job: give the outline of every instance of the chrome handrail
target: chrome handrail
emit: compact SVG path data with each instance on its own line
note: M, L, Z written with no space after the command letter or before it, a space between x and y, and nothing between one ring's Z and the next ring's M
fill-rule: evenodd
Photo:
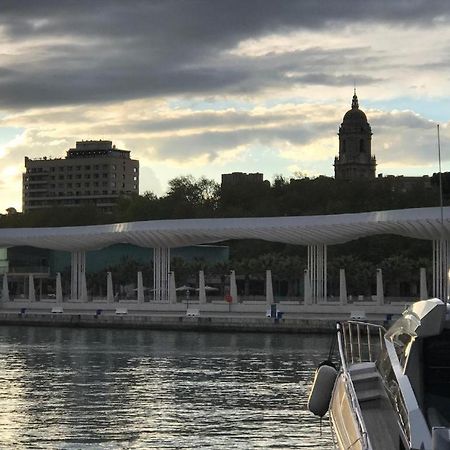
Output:
M339 322L337 325L337 339L339 352L341 360L342 366L341 368L346 381L345 383L345 387L349 396L352 406L352 410L355 414L355 416L359 429L363 446L363 448L368 448L367 430L365 425L355 389L348 370L346 356L346 350L343 344L343 340L345 340L345 331L343 335L343 330ZM351 357L353 358L353 351Z
M344 346L344 355L351 363L358 362L374 362L376 359L376 352L374 348L374 343L371 338L371 334L378 334L378 351L382 350L384 346L384 334L387 330L381 325L358 321L351 320L341 324L343 334ZM362 331L364 331L365 342L362 342ZM364 355L364 346L367 350L366 355ZM356 337L356 346L353 342Z

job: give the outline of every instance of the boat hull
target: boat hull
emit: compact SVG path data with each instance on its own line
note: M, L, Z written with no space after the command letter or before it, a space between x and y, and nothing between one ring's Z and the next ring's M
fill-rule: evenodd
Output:
M343 373L341 372L336 381L330 405L330 416L338 445L341 450L351 448L357 450L367 450L368 446L363 446L363 441L362 436L350 397L347 391L347 382Z

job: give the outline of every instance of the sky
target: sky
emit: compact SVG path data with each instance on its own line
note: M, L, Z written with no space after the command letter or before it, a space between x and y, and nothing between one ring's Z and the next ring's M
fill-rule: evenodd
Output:
M268 181L279 175L289 178L296 174L333 176L333 161L338 152L338 129L356 87L360 106L366 113L373 132L372 153L377 157L377 173L400 175L430 175L438 170L436 123L440 126L443 171L450 170L450 3L446 0L374 0L366 3L359 0L112 0L0 0L0 213L12 206L20 210L24 157L60 157L79 140L96 139L112 140L116 147L132 151L132 157L140 160L140 193L150 191L163 196L169 180L180 175L206 176L219 182L222 172L262 172Z

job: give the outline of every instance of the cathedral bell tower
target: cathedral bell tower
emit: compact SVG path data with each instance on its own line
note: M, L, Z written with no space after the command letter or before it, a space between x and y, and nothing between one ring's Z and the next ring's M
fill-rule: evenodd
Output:
M364 112L360 110L355 88L351 108L344 116L342 123L339 129L339 156L335 158L334 166L335 170L335 180L375 179L376 161L375 156L371 156L371 141L372 133L370 125Z

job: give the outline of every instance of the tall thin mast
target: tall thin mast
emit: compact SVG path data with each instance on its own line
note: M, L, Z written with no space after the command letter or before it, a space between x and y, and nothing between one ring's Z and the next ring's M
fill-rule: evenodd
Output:
M439 169L439 181L440 201L441 225L443 226L444 224L443 209L443 192L442 177L441 158L440 137L440 131L439 124L437 124L437 133L438 149Z

